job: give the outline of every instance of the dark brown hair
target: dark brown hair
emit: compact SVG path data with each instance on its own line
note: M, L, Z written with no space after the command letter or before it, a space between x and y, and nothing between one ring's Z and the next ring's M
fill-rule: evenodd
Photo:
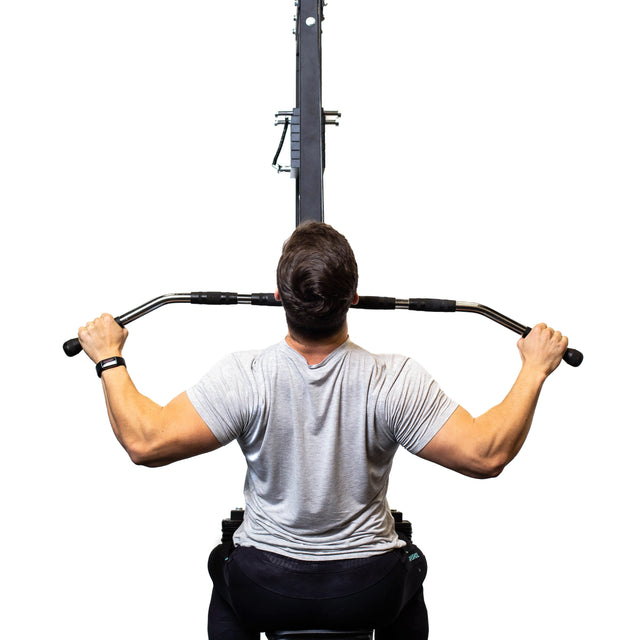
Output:
M358 282L358 268L352 249L344 236L325 223L307 222L300 225L284 244L277 270L277 284L289 327L293 333L304 338L321 339L335 335L345 323L347 312L355 296Z

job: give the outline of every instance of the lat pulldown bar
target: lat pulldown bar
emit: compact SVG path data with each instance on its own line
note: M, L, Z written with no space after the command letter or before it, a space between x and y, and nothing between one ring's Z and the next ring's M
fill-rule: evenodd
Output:
M432 312L468 312L482 315L523 336L527 335L531 329L484 305L478 303L439 299L424 298L398 299L389 297L361 296L357 305L352 305L353 309L369 309L390 310L399 309ZM213 305L227 305L246 304L258 306L281 306L280 302L276 300L274 294L265 293L240 294L233 292L193 292L182 294L169 294L157 297L138 307L116 318L116 322L123 326L165 305L175 303L183 303ZM584 356L579 350L568 348L563 357L564 361L574 367L580 366ZM82 348L78 339L74 338L64 343L63 348L67 356L72 357L81 352Z

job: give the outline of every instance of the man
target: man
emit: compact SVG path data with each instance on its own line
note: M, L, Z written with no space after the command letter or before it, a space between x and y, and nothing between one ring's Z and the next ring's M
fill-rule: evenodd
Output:
M136 464L158 466L214 450L236 438L247 460L245 520L235 535L233 548L217 548L209 559L214 588L209 617L210 639L258 640L260 629L329 627L338 628L375 627L377 640L425 640L429 632L422 590L427 565L420 550L396 534L385 496L394 453L400 445L422 458L476 478L495 477L515 457L527 436L542 385L561 360L569 341L542 323L518 343L523 368L503 402L476 419L445 395L433 378L416 362L403 356L374 356L349 341L346 317L350 306L357 302L357 264L347 240L328 225L313 222L300 225L285 244L278 266L276 297L282 301L289 329L285 340L263 351L232 354L216 365L198 384L162 408L139 393L128 375L121 353L128 333L106 314L79 330L80 343L101 374L109 416L116 437Z

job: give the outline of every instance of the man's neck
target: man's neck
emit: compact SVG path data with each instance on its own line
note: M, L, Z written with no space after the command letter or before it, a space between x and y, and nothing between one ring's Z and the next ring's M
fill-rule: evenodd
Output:
M344 328L338 333L326 339L314 341L295 336L289 331L285 339L288 345L303 356L309 365L314 365L320 363L337 348L343 344L348 338L348 329L345 323Z

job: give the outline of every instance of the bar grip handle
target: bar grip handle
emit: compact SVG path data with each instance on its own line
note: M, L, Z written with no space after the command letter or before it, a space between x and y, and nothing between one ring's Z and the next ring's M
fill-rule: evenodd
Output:
M456 312L456 300L435 299L426 298L413 298L409 300L409 310L436 312Z
M275 299L275 295L272 293L251 293L251 305L256 306L281 306L281 302Z
M193 292L190 294L191 298L190 300L191 304L218 305L234 305L238 303L238 294L234 292L219 292L206 291L202 292Z
M367 296L360 296L357 304L352 306L357 309L393 310L396 306L396 299L391 297Z

